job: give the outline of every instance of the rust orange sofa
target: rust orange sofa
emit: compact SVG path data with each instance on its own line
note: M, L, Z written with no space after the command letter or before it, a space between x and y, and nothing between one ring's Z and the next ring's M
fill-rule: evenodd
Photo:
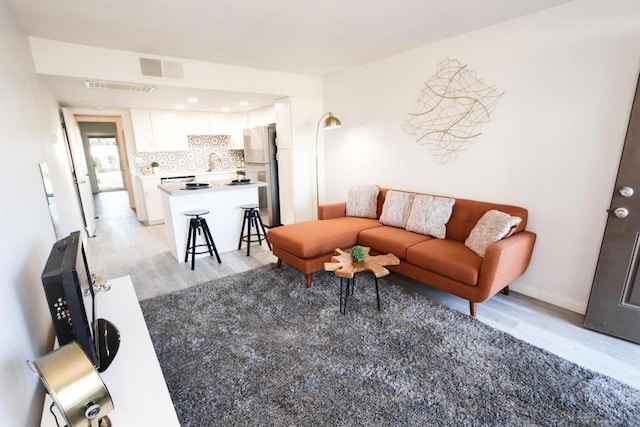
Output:
M528 211L521 207L456 198L447 226L444 240L383 224L379 221L388 189L381 188L377 198L377 219L346 216L346 202L323 205L319 207L319 219L287 225L269 230L268 237L280 267L283 261L302 271L306 276L306 287L311 286L313 272L322 270L325 262L329 261L336 248L347 250L355 244L371 247L371 253L394 253L400 260L400 264L389 269L420 282L443 290L468 300L472 317L476 315L476 304L484 301L502 290L508 295L508 285L525 272L529 264L536 237L534 233L526 230ZM520 223L512 229L508 236L488 246L483 258L466 246L465 241L480 218L488 211L494 209L522 219Z

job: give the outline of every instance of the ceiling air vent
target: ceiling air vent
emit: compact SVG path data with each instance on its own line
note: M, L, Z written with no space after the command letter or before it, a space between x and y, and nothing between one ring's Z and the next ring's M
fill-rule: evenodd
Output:
M141 74L144 76L159 77L179 79L184 79L183 64L179 62L158 60L149 58L139 58Z
M115 82L103 81L89 80L85 80L85 84L87 88L100 89L123 90L127 91L144 92L150 92L154 90L155 86L151 85L139 84L127 83Z

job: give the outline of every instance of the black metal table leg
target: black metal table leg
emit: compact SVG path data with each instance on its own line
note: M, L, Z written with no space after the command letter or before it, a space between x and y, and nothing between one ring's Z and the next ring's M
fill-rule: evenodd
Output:
M377 302L378 310L379 311L381 310L380 301L378 284L378 280L376 276L374 275L376 291Z

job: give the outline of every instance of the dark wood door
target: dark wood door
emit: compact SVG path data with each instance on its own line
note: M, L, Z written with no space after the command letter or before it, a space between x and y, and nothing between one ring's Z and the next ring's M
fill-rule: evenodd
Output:
M608 213L608 218L584 323L585 327L622 338L631 341L640 343L640 160L640 82L639 80L634 100L614 191Z

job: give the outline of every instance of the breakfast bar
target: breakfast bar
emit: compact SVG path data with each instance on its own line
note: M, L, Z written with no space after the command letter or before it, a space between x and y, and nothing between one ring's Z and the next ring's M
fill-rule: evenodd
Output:
M164 184L157 186L161 191L167 237L171 252L179 262L183 262L186 246L189 218L185 216L184 212L197 209L206 209L210 211L205 217L219 253L237 250L243 216L240 204L258 204L258 188L267 186L265 182L257 182L241 183L236 185L228 180L222 181L203 181L201 186L187 187L185 183L178 183Z

